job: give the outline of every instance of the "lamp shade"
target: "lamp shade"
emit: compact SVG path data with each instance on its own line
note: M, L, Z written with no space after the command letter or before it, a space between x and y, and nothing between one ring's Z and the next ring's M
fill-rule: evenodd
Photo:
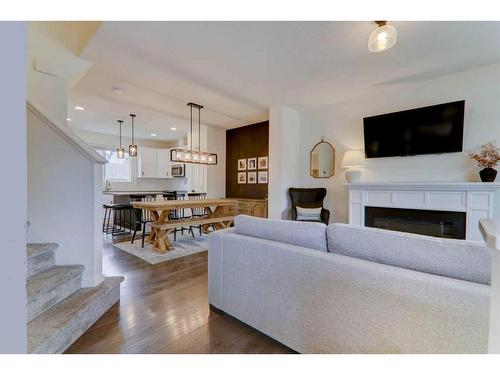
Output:
M363 166L365 157L363 152L360 150L350 150L345 152L341 163L341 167L344 168L355 167L359 167Z
M380 52L388 49L395 45L397 38L397 32L395 27L391 25L385 24L382 26L378 26L371 34L369 38L368 47L371 52Z

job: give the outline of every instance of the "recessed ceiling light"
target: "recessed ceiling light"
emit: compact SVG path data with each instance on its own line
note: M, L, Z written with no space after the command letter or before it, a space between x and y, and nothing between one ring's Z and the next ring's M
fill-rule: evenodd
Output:
M171 127L170 129L175 131L176 130L178 129L175 127Z
M113 92L116 94L120 95L124 93L124 90L122 88L118 87L113 87Z
M155 137L158 135L155 133L151 133L150 135L151 137Z
M81 111L83 111L86 109L84 107L80 106L74 106L74 109Z
M72 119L68 117L67 120L67 122L70 122L71 120Z

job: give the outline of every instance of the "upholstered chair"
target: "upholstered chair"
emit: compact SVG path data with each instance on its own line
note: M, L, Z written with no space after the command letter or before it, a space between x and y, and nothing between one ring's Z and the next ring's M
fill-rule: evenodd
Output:
M308 208L322 208L320 216L320 221L328 225L330 217L330 210L323 208L323 201L328 191L324 188L295 188L291 187L293 188L289 188L289 194L291 199L292 205L291 214L292 220L297 220L297 207Z

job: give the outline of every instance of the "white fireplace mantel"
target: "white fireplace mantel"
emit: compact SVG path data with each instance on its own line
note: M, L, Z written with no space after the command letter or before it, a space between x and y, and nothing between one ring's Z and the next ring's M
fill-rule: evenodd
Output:
M493 219L494 209L494 192L500 189L500 183L466 182L357 182L344 184L349 191L349 223L356 225L365 225L365 207L380 207L462 212L466 212L466 240L484 241L479 229L479 219Z

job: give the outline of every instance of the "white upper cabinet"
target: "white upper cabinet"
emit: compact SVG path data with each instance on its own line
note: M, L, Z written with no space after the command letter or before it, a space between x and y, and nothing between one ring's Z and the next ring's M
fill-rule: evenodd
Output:
M138 178L157 178L157 149L145 147L138 147L138 156L137 160L138 164Z
M188 190L195 192L207 192L206 185L207 187L207 166L205 165L190 164L186 164L186 175L188 182Z
M157 177L160 178L170 178L172 177L171 172L170 149L158 149L157 152Z
M170 153L170 149L160 149L145 147L139 147L137 162L138 164L138 178L172 178L171 173Z

